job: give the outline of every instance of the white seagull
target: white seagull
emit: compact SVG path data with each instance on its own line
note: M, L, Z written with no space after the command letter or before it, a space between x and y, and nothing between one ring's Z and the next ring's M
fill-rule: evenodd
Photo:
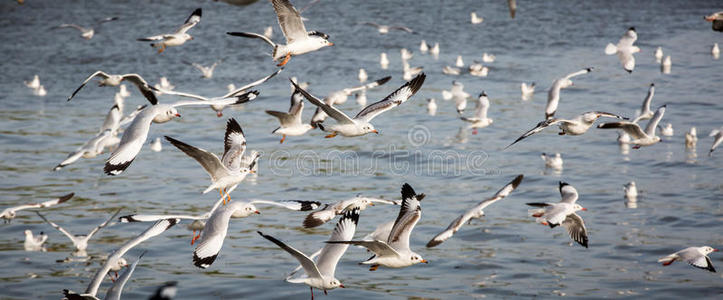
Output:
M104 172L109 175L117 175L122 173L130 165L145 143L150 129L151 123L165 123L181 115L177 112L177 107L196 105L222 105L241 104L249 101L255 99L258 93L257 91L251 91L231 98L209 101L180 101L170 104L162 104L156 103L143 109L133 120L122 136L120 144L113 152L106 162Z
M81 32L81 37L87 40L89 40L94 36L95 32L94 28L90 27L84 27L74 24L62 24L55 27L53 28L73 28ZM100 25L100 24L117 20L119 19L116 17L109 17L96 22L96 25Z
M657 260L664 265L662 266L667 266L671 264L677 260L683 261L697 268L704 269L715 273L716 271L712 264L712 260L707 255L713 252L717 252L720 251L709 246L704 246L702 247L689 247Z
M194 94L182 92L160 89L161 92L165 94L174 95L208 102L209 101L215 101L229 98L238 96L244 93L248 90L263 83L264 83L278 74L284 69L280 68L275 71L271 74L255 81L238 88L229 89L227 93L221 96L209 98ZM222 117L224 109L230 105L226 104L210 104L211 109L215 111L218 117Z
M493 119L487 117L487 113L490 106L490 103L486 93L483 91L478 97L478 99L475 110L474 116L469 118L468 117L460 116L461 120L472 123L467 127L473 129L473 134L477 134L477 128L485 128L493 123Z
M697 140L698 140L697 135L697 131L696 127L691 127L687 133L685 135L685 142L686 148L691 149L692 149L696 148Z
M723 11L720 11L707 16L704 16L704 19L709 22L712 22L712 30L716 31L723 32Z
M714 44L711 49L711 53L714 59L717 60L719 58L720 54L720 49L718 43L714 43Z
M132 264L124 271L107 291L104 300L121 300L122 291L125 285L128 281L132 275L141 259L145 254L146 252L144 251L133 264Z
M2 218L5 223L10 223L10 221L16 217L18 211L34 208L45 208L54 206L65 202L71 199L74 195L74 193L70 193L51 200L38 203L21 205L4 209L0 214L0 218Z
M636 123L637 123L641 120L647 120L652 118L654 114L650 107L655 91L655 84L651 83L646 97L643 102L641 108L639 115L631 122Z
M337 105L342 104L346 102L349 96L356 92L368 90L383 85L393 78L390 75L385 77L369 83L354 87L350 88L345 88L341 90L331 92L326 98L325 100L330 101L333 105Z
M665 126L665 127L660 128L662 137L663 136L667 136L667 137L675 135L674 134L674 130L671 123L667 123Z
M533 82L529 85L523 82L522 84L521 82L521 90L522 94L521 99L526 101L532 99L535 89L535 82Z
M477 12L471 12L470 15L470 22L473 24L478 24L482 23L484 19L482 17L478 17L476 13Z
M470 97L470 94L464 91L464 86L461 82L453 81L453 87L449 90L442 90L442 96L444 100L449 100L453 99L455 102L456 110L459 115L463 113L467 103L467 98Z
M416 194L414 190L410 185L405 183L402 187L402 203L399 214L386 241L377 240L371 241L354 240L340 241L327 241L327 243L336 244L350 244L362 246L372 251L376 254L360 264L371 265L370 271L375 271L380 266L391 268L401 268L411 266L420 263L427 263L429 262L410 249L409 242L410 236L413 229L421 217L421 210L420 201L426 196L423 194Z
M714 137L714 141L709 151L709 156L711 156L713 152L723 141L723 127L720 127L722 128L712 130L709 135L710 137Z
M630 181L630 182L624 185L624 190L625 198L629 200L630 201L636 201L636 200L638 196L638 192L635 181Z
M632 45L637 39L637 34L634 27L630 27L616 45L608 43L605 49L605 54L610 55L617 54L620 61L623 67L623 69L631 74L635 66L635 59L633 54L641 51L639 47Z
M468 67L469 74L473 76L480 77L484 77L488 76L489 68L484 66L480 63L476 61L473 62L475 63L470 64Z
M388 200L376 198L365 197L358 195L352 198L334 203L327 204L321 209L319 211L313 212L307 215L303 222L303 227L310 228L318 227L331 220L337 215L343 214L344 210L352 206L360 210L364 210L368 206L373 206L377 203L386 204L399 204L395 202Z
M94 228L86 235L74 235L65 229L61 227L55 223L49 220L39 212L36 211L36 214L42 218L45 222L65 235L70 239L74 246L76 250L77 256L85 256L86 250L88 246L88 243L93 236L101 229L105 227L120 213L121 209L118 209L112 216L102 223Z
M36 73L31 81L24 81L24 84L29 88L35 90L40 88L40 84L39 77Z
M138 74L108 74L99 70L92 74L86 79L83 82L71 95L68 99L69 102L93 77L102 77L97 86L119 86L124 81L128 81L136 85L145 98L152 104L158 103L158 101L154 93L155 88L151 86Z
M97 134L68 155L63 161L53 168L53 171L57 171L68 165L73 163L82 158L93 158L102 153L106 147L110 147L120 142L120 140L117 135L122 117L122 112L120 106L115 103L106 116L103 124Z
M25 251L44 251L43 245L48 238L48 236L41 231L38 235L34 236L31 230L24 230L25 237L24 246Z
M559 188L562 200L557 203L527 203L527 205L535 207L543 207L540 209L530 209L530 216L537 218L536 221L543 225L548 225L552 228L561 225L566 228L570 236L574 241L587 248L588 248L588 242L587 231L585 227L583 219L574 212L582 210L584 211L588 210L576 203L578 196L577 190L572 186L564 182L559 182Z
M586 74L592 71L594 69L590 67L576 72L571 73L561 78L555 80L552 85L548 91L548 97L547 104L545 110L545 118L547 119L553 117L557 109L560 98L560 90L574 85L570 78L580 75Z
M433 47L429 49L429 53L433 55L435 59L435 61L438 57L440 53L440 46L438 42L436 42L433 46Z
M272 242L290 254L298 260L304 270L305 275L298 278L287 278L286 281L293 283L302 283L310 286L311 295L313 300L313 288L322 289L326 295L328 289L329 290L339 287L344 288L338 279L334 278L335 270L339 260L343 256L349 245L341 244L326 244L316 257L316 261L298 250L269 235L266 235L259 231L258 232L261 236ZM359 217L359 209L352 209L346 211L337 224L328 241L347 241L352 239L355 233Z
M395 30L404 31L408 33L413 33L415 32L411 29L405 26L400 26L382 25L372 22L366 22L362 24L365 25L369 25L377 28L378 32L381 34L386 34L390 32L390 30Z
M544 153L541 154L541 158L545 163L545 167L547 168L551 168L557 170L562 170L563 168L563 161L561 157L561 154L558 152L551 156Z
M524 176L521 174L517 176L510 182L502 188L493 196L482 201L473 207L467 210L453 221L446 229L438 234L427 243L426 247L430 248L438 245L450 238L466 223L471 222L472 219L478 219L485 215L483 210L488 206L506 197L519 186Z
M268 38L262 35L256 33L242 32L226 32L230 35L251 38L258 38L263 40L273 47L272 55L273 61L282 60L276 66L284 66L292 57L321 49L321 48L335 45L327 39L329 39L329 35L316 31L307 31L302 20L300 15L290 2L289 0L271 0L273 6L277 16L278 22L286 39L286 45L276 44Z
M102 267L96 272L83 295L95 296L101 283L106 274L111 270L112 266L117 265L120 260L124 260L122 257L125 253L134 247L143 242L164 232L179 222L179 220L175 219L167 219L165 220L158 221L144 231L139 235L128 241L110 255Z
M664 74L670 74L671 72L672 63L671 56L669 55L665 57L665 58L661 65L661 72Z
M402 61L406 61L410 60L413 56L413 53L405 48L401 48L403 49L400 49L400 56Z
M209 66L205 66L198 63L189 62L187 61L182 61L186 64L192 66L202 73L201 77L209 79L213 77L213 74L215 69L222 60L218 60Z
M162 145L160 137L158 137L151 143L150 150L154 152L158 152L162 151Z
M402 86L382 100L366 107L359 112L353 119L348 116L336 108L326 104L306 91L297 86L300 92L313 104L321 108L327 114L336 120L338 124L327 126L323 126L319 122L319 127L323 130L331 133L325 137L330 138L340 134L347 137L361 136L370 133L379 133L370 122L376 116L384 112L400 105L405 102L419 90L424 82L426 75L422 73Z
M634 144L633 149L638 149L642 146L649 146L658 143L661 139L660 137L655 135L657 127L665 112L666 104L657 109L654 115L647 125L644 132L638 123L626 121L621 122L605 123L599 124L597 128L606 129L621 129L630 135L631 139L630 144Z
M427 111L430 116L432 116L436 115L437 107L436 101L434 98L430 98L428 99L427 100L428 104L427 105Z
M656 57L656 63L661 63L664 54L663 53L662 47L658 47L655 51L654 54L655 59Z
M277 202L266 200L255 199L248 202L236 201L231 202L229 205L221 207L213 211L200 234L200 238L193 254L193 262L196 267L206 269L215 261L223 245L228 229L230 218L243 218L251 215L260 213L254 204L266 204L278 206L297 211L309 210L319 206L319 202L294 200Z
M151 47L158 48L158 53L163 52L167 47L183 45L186 41L194 39L187 31L194 27L200 22L202 14L202 8L197 8L176 31L177 32L146 37L137 39L139 41L156 41L156 43L150 43Z
M232 118L227 123L224 141L224 152L220 160L214 153L192 146L165 135L165 137L168 141L189 156L197 161L211 177L212 183L203 192L204 194L214 189L218 189L222 196L228 188L228 195L236 188L238 184L244 180L247 175L251 172L250 168L242 168L240 164L241 160L246 148L246 140L242 129L236 120ZM228 199L230 202L230 195Z
M426 54L429 50L429 47L425 40L422 40L420 43L420 48L419 46L420 51L422 54Z
M360 68L359 70L358 77L359 80L361 84L362 83L366 82L368 78L368 75L364 68Z
M449 66L444 66L442 69L442 73L448 75L460 75L462 71L460 68Z
M412 79L415 76L423 71L423 67L411 67L409 63L406 61L402 61L403 67L403 80L408 81Z
M383 51L380 55L380 67L385 70L388 68L390 62L389 61L386 53L384 52Z
M279 120L280 126L273 130L272 134L282 135L280 142L282 144L285 140L287 135L292 136L299 136L304 134L315 127L308 123L302 123L302 115L304 106L303 97L300 92L296 91L291 95L291 104L288 112L266 110L265 112L270 115L275 117Z
M508 148L516 143L553 125L557 124L560 130L559 135L581 135L587 132L588 130L598 118L603 117L622 119L626 120L626 118L613 114L605 112L591 111L579 115L569 120L552 117L540 122L532 129L525 133L504 149ZM598 128L602 128L599 125Z
M491 63L495 61L496 60L496 56L491 54L489 54L485 52L482 57L482 61L486 63Z

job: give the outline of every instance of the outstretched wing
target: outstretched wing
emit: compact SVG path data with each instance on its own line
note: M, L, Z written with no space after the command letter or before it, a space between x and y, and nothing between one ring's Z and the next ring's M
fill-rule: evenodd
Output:
M296 40L307 38L307 30L306 30L300 15L292 5L289 0L271 0L272 4L276 13L279 24L286 38L288 44L292 43Z
M338 262L341 257L348 248L348 244L326 244L323 248L317 260L317 265L320 273L326 276L334 277L335 269ZM329 240L332 241L346 241L351 240L354 236L359 217L359 210L357 207L356 209L348 210L345 213L340 219Z
M185 33L199 23L201 19L202 13L202 9L200 8L195 9L192 13L183 24L177 29L176 34L181 34Z
M376 116L405 102L419 90L423 84L426 78L426 74L422 73L402 86L382 100L366 107L357 114L353 119L360 119L366 122L370 122Z
M297 91L298 91L313 104L317 106L323 110L327 114L336 120L341 124L352 124L355 122L345 114L336 108L330 105L323 102L319 99L310 94L305 90L300 87L293 81L291 81Z
M550 118L546 120L538 123L534 128L528 131L521 136L512 143L506 147L504 148L506 149L510 147L516 143L528 137L541 131L550 126L562 121L561 119Z
M574 241L587 248L588 248L588 242L587 231L585 227L583 219L579 215L572 213L566 217L562 224L567 230L570 236Z
M257 231L261 236L272 242L281 248L286 251L299 261L307 275L312 278L323 278L316 264L307 256L294 248L287 245L281 241L269 235L265 235L261 232Z
M79 91L81 89L93 78L96 76L99 76L105 79L109 77L109 75L99 70L92 74L87 78L86 78L83 82L76 90L75 89L71 95L66 101L70 101Z
M301 211L307 211L315 209L319 207L321 203L317 201L292 200L273 201L267 200L257 199L253 199L248 202L252 204L258 203L278 206L283 207L290 210Z
M163 136L172 144L199 163L214 181L222 177L227 174L227 170L219 158L214 154L207 151L187 144L167 136Z

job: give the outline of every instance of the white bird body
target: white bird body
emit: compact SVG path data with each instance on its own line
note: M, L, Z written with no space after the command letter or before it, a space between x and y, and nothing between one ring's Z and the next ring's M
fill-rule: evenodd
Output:
M440 46L438 42L437 41L429 51L429 53L433 55L435 59L437 59L440 53Z
M663 58L663 52L662 47L658 47L655 51L654 55L656 60L656 63L661 63Z
M714 43L714 44L711 49L711 53L714 59L718 59L720 55L720 51L718 43Z
M545 153L541 153L541 159L545 162L545 166L548 168L553 168L551 169L559 170L563 169L563 160L560 153L555 153L554 156L550 156Z
M686 148L693 149L691 148L696 148L696 145L698 140L696 127L691 127L689 131L685 134L685 140Z
M674 261L679 260L683 261L697 268L705 269L711 272L716 272L708 255L713 252L717 252L720 251L709 246L704 246L702 247L689 247L674 253L665 257L659 259L658 262L662 263L665 266L672 264Z
M631 200L629 201L634 201L637 197L638 196L638 192L635 181L630 181L630 182L624 185L624 188L625 198Z
M485 52L482 57L482 61L486 63L491 63L495 61L496 60L496 56L491 54L489 54Z
M360 68L359 70L358 77L359 80L361 84L362 83L366 82L368 78L368 75L364 68Z
M24 231L25 236L24 247L25 251L40 251L44 250L43 245L48 238L48 236L42 232L41 232L36 236L33 235L32 231L28 230Z
M487 76L489 72L489 68L479 63L475 62L475 63L469 65L468 68L470 75L478 77L485 77Z
M453 86L449 91L445 90L442 91L442 95L444 100L454 100L455 104L456 110L459 114L463 113L464 109L466 108L467 100L471 95L464 91L464 86L461 82L453 81Z
M386 53L384 52L380 54L380 64L381 68L385 70L387 69L389 65L389 61Z
M425 40L422 40L420 43L420 48L419 46L420 51L422 54L426 54L429 50L429 47Z
M561 201L556 203L526 203L528 205L542 208L529 210L530 216L535 217L537 222L544 225L548 225L552 228L561 225L567 229L568 233L572 239L584 247L588 248L588 242L587 231L583 219L575 213L581 210L585 211L588 210L576 203L578 196L577 190L572 186L564 182L559 182L559 189L561 196Z
M432 116L436 115L437 107L436 100L433 98L427 99L428 102L427 107L427 111L430 116Z
M194 39L187 31L194 27L200 22L202 14L202 8L197 8L175 32L146 37L137 39L139 41L155 41L149 45L154 48L159 48L158 53L162 52L167 48L165 47L179 46L183 44L187 41Z
M672 64L672 60L670 55L669 55L667 56L666 56L662 64L661 65L661 72L664 74L670 74L671 72Z
M455 64L455 66L461 68L465 66L464 62L461 55L459 56L457 56Z
M673 136L674 134L674 130L671 123L667 123L665 127L661 128L661 135L664 136Z
M642 146L649 146L657 143L662 139L655 134L657 127L665 112L666 104L657 109L654 115L647 125L644 132L639 124L627 121L610 123L603 123L598 125L598 128L607 129L615 128L624 130L631 138L630 144L634 144L636 149Z
M522 84L521 82L521 90L522 94L521 98L526 101L532 99L535 89L535 84L534 82L530 84L529 85L523 82Z
M40 84L39 77L36 73L31 81L26 81L24 82L27 87L34 90L40 88Z
M482 17L478 17L476 13L477 12L471 12L470 15L470 22L473 24L478 24L482 23L484 19Z
M654 83L651 83L646 97L643 102L640 110L640 114L631 122L636 123L642 120L647 120L653 117L655 112L651 110L650 106L655 93L655 87Z

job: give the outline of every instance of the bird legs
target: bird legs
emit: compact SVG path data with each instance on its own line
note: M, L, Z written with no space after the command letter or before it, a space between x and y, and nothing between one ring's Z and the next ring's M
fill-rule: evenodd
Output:
M230 202L231 200L230 195L226 195L226 198L224 198L223 203L224 205ZM222 189L219 189L219 192L222 197L223 197L226 192L226 188Z
M283 60L278 64L277 63L277 67L285 66L291 58L291 53L287 53Z
M336 136L337 136L338 132L335 131L333 132L332 133L325 136L325 138L332 138Z
M311 300L315 299L314 298L313 291L313 287L310 287L311 296Z
M286 135L284 134L283 133L282 138L280 141L280 145L281 144L285 141Z
M159 47L158 53L160 54L161 53L165 50L166 47L164 43L161 43Z
M376 271L379 267L379 265L377 264L373 265L372 265L369 270L370 271Z
M200 231L198 235L196 235L196 231L198 231L194 229L192 235L192 239L190 244L192 245L196 242L194 241L197 240L200 236L201 235Z

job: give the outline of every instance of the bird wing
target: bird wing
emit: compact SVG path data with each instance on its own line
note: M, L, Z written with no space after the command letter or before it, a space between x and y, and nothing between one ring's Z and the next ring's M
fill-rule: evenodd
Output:
M183 24L177 29L176 34L181 34L185 33L199 23L201 19L202 13L202 9L200 8L196 8Z
M648 136L655 136L655 133L656 129L664 114L665 113L666 105L663 105L657 109L655 113L651 119L648 123L646 127L645 132Z
M253 199L248 202L252 204L259 203L273 205L286 208L286 209L298 211L306 211L315 209L320 206L320 202L316 201L292 200L273 201L269 200L257 199Z
M621 62L622 65L625 70L630 73L632 72L635 66L635 59L632 52L627 48L623 48L627 51L618 51L618 57Z
M119 106L116 103L109 111L105 118L103 123L98 132L103 132L107 129L112 131L116 131L120 125L120 121L122 117Z
M228 229L229 221L232 215L238 206L244 204L240 202L236 202L236 203L222 207L213 212L206 222L205 226L201 233L201 237L198 244L193 253L193 262L195 266L204 269L209 267L216 259L223 245Z
M105 79L109 77L109 75L99 70L92 74L87 78L83 81L83 82L71 95L68 99L67 101L70 101L79 91L81 89L93 78L96 76L99 76Z
M393 248L402 251L402 252L410 250L409 243L411 232L421 217L421 210L420 201L426 196L422 194L417 195L411 186L405 183L402 188L402 196L403 200L398 217L397 217L387 240L387 244Z
M71 193L64 195L55 199L43 202L40 203L39 207L42 208L50 207L59 204L66 202L74 196L74 193Z
M280 73L283 69L284 68L279 68L271 74L260 79L245 85L235 90L230 92L220 98L226 98L236 96L241 93L247 90L263 83L267 81L275 76Z
M338 262L341 257L348 248L348 244L327 244L323 248L317 259L317 266L320 273L326 276L334 277L335 270ZM337 224L329 239L331 241L346 241L351 240L354 236L359 217L359 208L346 211Z
M352 124L355 122L341 111L334 107L329 104L323 102L319 99L310 94L305 90L298 86L295 82L291 81L297 91L298 91L313 104L320 108L327 114L341 124Z
M351 88L345 88L343 91L348 95L350 95L355 92L359 91L373 88L384 84L389 81L392 77L391 76L387 76L387 77L382 78L366 84L359 86Z
M150 129L151 123L155 115L154 105L146 108L136 116L128 127L124 132L118 147L112 153L105 163L104 172L109 175L117 175L123 172L132 162L140 151L146 140Z
M118 278L108 290L104 299L105 300L120 300L123 288L131 276L140 260L146 252L143 252L136 261L127 268Z
M43 215L39 212L35 211L42 219L52 227L56 229L65 235L74 243L75 243L76 237L72 234L66 230L55 223L49 220Z
M565 218L561 225L566 228L570 236L574 241L587 248L588 248L588 242L587 231L583 220L578 214L572 213Z
M224 139L224 152L221 159L222 164L229 170L236 170L240 169L243 156L246 149L246 140L242 128L234 118L231 118L227 123L227 127Z
M335 244L349 244L353 245L362 246L368 249L374 253L378 256L397 256L399 255L397 251L385 242L377 240L370 241L354 240L349 241L326 241L326 243Z
M372 22L366 22L362 24L364 25L368 25L373 26L377 28L382 27L382 26L376 23Z
M249 38L256 38L261 39L273 47L276 47L276 44L271 40L265 36L260 34L248 32L227 32L227 34L233 36L237 36Z
M198 101L186 100L178 101L170 105L170 106L174 107L185 106L212 105L216 105L220 106L242 104L250 101L255 99L258 94L258 91L250 91L227 98L219 99L218 98L210 99L207 101Z
M592 71L593 69L592 67L571 73L565 76L565 78L569 79L573 77L581 75L586 74Z
M271 0L272 4L277 15L278 22L287 41L287 44L293 43L294 41L306 38L308 34L300 15L292 5L289 0Z
M261 236L272 242L281 248L286 251L299 261L307 275L312 278L322 278L322 274L320 273L319 269L315 263L307 256L303 253L294 248L287 245L281 241L269 235L265 235L261 232L257 231Z
M306 228L311 228L320 226L332 219L336 216L336 211L334 208L335 205L329 205L327 204L324 208L318 211L311 213L307 215L303 222L303 226Z
M390 29L405 31L409 33L413 33L415 32L411 29L405 26L390 26L389 29L392 30Z
M446 229L435 236L425 245L428 248L434 247L442 243L453 236L453 234L457 232L465 223L471 219L473 209L467 211L463 214L458 217L450 223Z
M115 219L116 216L120 213L122 209L118 209L113 215L104 222L96 227L92 230L91 230L86 237L88 240L101 229L107 226L111 221Z
M716 272L709 257L705 255L701 255L703 256L697 256L693 258L688 259L684 260L689 264L697 268L704 269L708 270L712 272Z
M167 90L160 88L156 88L156 89L164 94L174 95L182 97L190 98L199 100L204 101L210 101L211 99L198 95L189 93L175 91L171 90Z
M628 29L624 35L621 38L618 43L618 48L632 47L634 42L637 40L637 35L634 29Z
M275 117L280 120L279 121L282 127L289 127L297 123L296 121L296 117L293 115L289 113L277 111L265 110L266 113Z
M167 136L163 136L172 144L199 163L214 181L228 174L228 171L220 159L214 154L207 151L187 144Z
M180 221L176 219L166 219L157 222L152 225L142 233L124 244L109 256L105 263L95 274L92 280L84 293L95 296L102 281L103 280L113 264L117 264L117 261L128 251L137 245L164 232L176 224Z
M149 85L140 75L136 74L124 74L123 79L132 83L136 85L140 91L144 96L152 105L157 105L158 101L154 93L153 92L154 88Z
M373 118L382 113L395 107L400 105L406 101L418 91L424 83L426 75L422 73L402 86L382 100L378 102L369 105L360 111L353 119L360 119L366 122L370 122Z
M505 148L506 149L510 147L516 143L528 137L541 131L550 126L560 122L564 120L560 119L550 118L546 120L538 123L534 128L528 131L521 136L512 143Z
M578 193L576 189L571 185L568 184L564 182L560 182L559 185L559 189L561 196L561 202L564 203L574 204L577 201L578 197Z
M127 215L119 217L119 222L123 223L136 222L153 222L165 219L180 219L199 220L203 220L208 218L201 216L179 215L161 215L139 214L130 214L132 215Z

